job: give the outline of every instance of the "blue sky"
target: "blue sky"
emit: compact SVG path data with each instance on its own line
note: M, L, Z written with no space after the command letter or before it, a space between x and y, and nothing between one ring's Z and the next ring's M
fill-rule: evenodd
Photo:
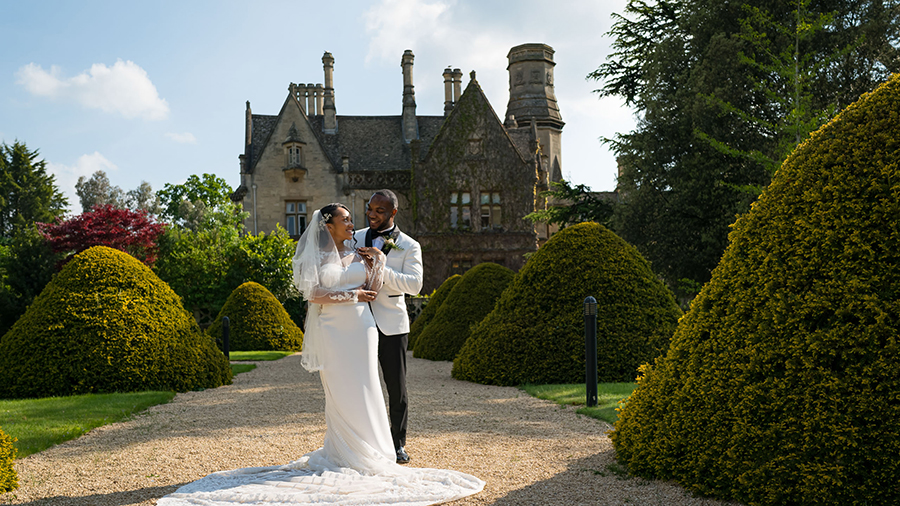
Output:
M277 114L286 97L288 83L323 83L322 53L329 50L334 56L335 101L338 115L400 115L402 91L401 55L406 48L415 52L414 81L418 115L443 114L443 68L450 66L463 70L465 87L472 69L498 115L503 118L508 98L507 51L521 43L542 42L555 48L555 90L565 125L562 140L563 177L601 191L615 188L616 165L613 154L597 139L633 129L634 115L616 99L599 100L591 91L600 85L584 77L606 59L611 41L605 34L611 25L610 13L622 11L627 0L559 1L554 11L545 11L550 2L531 0L508 1L488 0L272 1L27 1L1 0L0 43L5 52L0 65L0 142L22 141L42 155L74 209L79 209L73 186L79 177L104 169L112 182L127 192L147 180L156 191L166 183L182 183L190 174L215 173L236 188L239 180L238 155L242 152L245 102L249 100L255 114Z

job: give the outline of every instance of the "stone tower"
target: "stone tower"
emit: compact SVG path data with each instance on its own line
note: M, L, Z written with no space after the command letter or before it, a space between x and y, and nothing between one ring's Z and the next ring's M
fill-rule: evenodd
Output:
M540 43L530 43L513 47L508 54L508 62L510 96L506 114L507 123L527 128L534 122L542 153L542 164L550 181L560 180L561 175L561 136L563 124L554 91L554 79L553 75L555 64L553 60L554 50L548 45Z

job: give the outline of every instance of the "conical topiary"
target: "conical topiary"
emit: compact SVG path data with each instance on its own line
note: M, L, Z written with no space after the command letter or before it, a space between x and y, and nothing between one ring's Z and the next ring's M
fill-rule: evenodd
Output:
M466 272L454 286L432 320L424 329L417 340L414 350L415 357L433 360L453 360L468 338L472 326L482 320L493 308L495 303L514 276L514 271L494 263L487 262L477 265Z
M126 253L103 246L96 246L76 255L49 283L24 314L0 340L0 398L46 397L87 393L165 390L185 391L200 388L210 388L230 383L232 374L230 365L211 339L202 333L191 315L185 311L178 296L146 266Z
M723 259L679 326L668 354L648 370L618 418L613 438L619 460L636 474L676 480L701 493L759 505L891 505L900 503L900 211L900 77L896 76L846 109L795 150L748 213L736 221Z
M488 384L515 385L526 383L581 383L585 382L584 303L586 297L593 296L597 301L598 374L600 381L633 381L640 365L655 358L666 349L681 313L670 290L653 274L647 261L629 244L597 223L582 223L564 229L555 234L532 255L500 298L492 312L478 324L455 360L452 372L454 378Z
M302 346L303 333L294 323L282 305L268 289L255 282L246 282L233 290L226 301L215 321L207 330L208 334L214 338L218 344L222 347L222 318L228 315L230 324L229 347L231 351L267 351L272 350L299 351Z
M8 435L0 427L0 494L12 491L18 488L18 476L14 468L14 462L16 454L16 448L12 445L16 440Z
M433 318L444 301L458 281L463 277L458 274L454 274L443 282L430 297L427 304L420 314L411 325L408 340L408 349L413 350L418 337L427 325Z

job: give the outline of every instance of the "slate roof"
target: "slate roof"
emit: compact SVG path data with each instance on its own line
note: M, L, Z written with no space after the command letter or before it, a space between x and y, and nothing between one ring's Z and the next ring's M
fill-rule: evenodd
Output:
M307 116L313 130L335 169L341 172L343 156L349 156L349 171L388 171L409 169L411 165L411 146L403 141L402 116L337 116L337 132L333 134L324 134L324 115ZM250 172L254 171L261 154L277 123L279 116L253 114L252 119L252 144L250 156ZM446 116L417 116L419 139L422 143L420 156L423 161L445 122ZM506 130L514 146L525 160L533 160L531 128L520 124L518 128ZM485 102L496 121L501 122L474 77L464 91L462 100L471 93L470 88L474 88Z
M411 165L411 152L409 144L403 141L401 116L337 116L338 129L336 134L324 134L323 129L323 115L308 117L319 140L335 168L339 170L342 166L342 156L349 156L350 171L367 171L408 169ZM252 119L252 138L253 146L250 166L253 171L265 144L277 122L278 116L262 115L253 114ZM441 116L417 116L420 140L423 142L422 157L437 134L445 118Z

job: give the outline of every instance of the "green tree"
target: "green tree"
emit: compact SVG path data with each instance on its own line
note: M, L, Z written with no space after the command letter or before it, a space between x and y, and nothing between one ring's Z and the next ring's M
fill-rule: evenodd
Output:
M566 179L558 182L550 182L551 189L540 193L540 197L548 200L548 208L535 211L523 217L534 222L540 222L563 227L587 221L592 221L607 226L614 210L614 202L601 197L587 186L580 184L573 186Z
M127 206L129 209L137 211L145 211L152 215L158 215L162 212L162 208L160 198L153 192L152 187L147 181L142 181L140 185L135 189L127 192L125 197Z
M18 230L14 237L6 241L8 245L0 246L0 337L18 320L32 302L41 292L57 271L57 264L66 256L61 253L55 253L49 243L34 226Z
M127 207L125 192L118 186L112 185L106 173L101 170L97 170L89 179L81 175L75 185L83 212L88 212L96 205L110 205L116 208L123 209Z
M12 237L16 232L36 222L49 222L64 214L68 203L56 185L55 176L47 172L45 160L38 160L38 150L30 151L24 143L16 141L13 145L0 144L0 237Z
M795 134L823 119L818 113L843 107L900 68L897 34L900 30L900 9L896 0L814 0L790 3L760 0L729 2L714 0L631 0L611 28L614 53L588 77L603 82L598 95L623 97L640 117L634 130L605 140L617 154L624 171L619 179L621 201L610 223L623 238L635 245L673 289L706 282L725 248L729 226L744 211L771 179L772 160L779 164L785 153L785 136ZM802 79L800 101L796 92L797 79ZM795 63L809 62L807 68L792 68Z
M182 222L196 217L196 208L201 207L205 210L229 211L233 209L234 205L231 200L232 189L225 180L212 174L203 173L202 177L194 175L189 176L185 183L177 185L165 184L163 189L157 192L162 210L162 216L176 222ZM185 202L191 205L186 207Z

